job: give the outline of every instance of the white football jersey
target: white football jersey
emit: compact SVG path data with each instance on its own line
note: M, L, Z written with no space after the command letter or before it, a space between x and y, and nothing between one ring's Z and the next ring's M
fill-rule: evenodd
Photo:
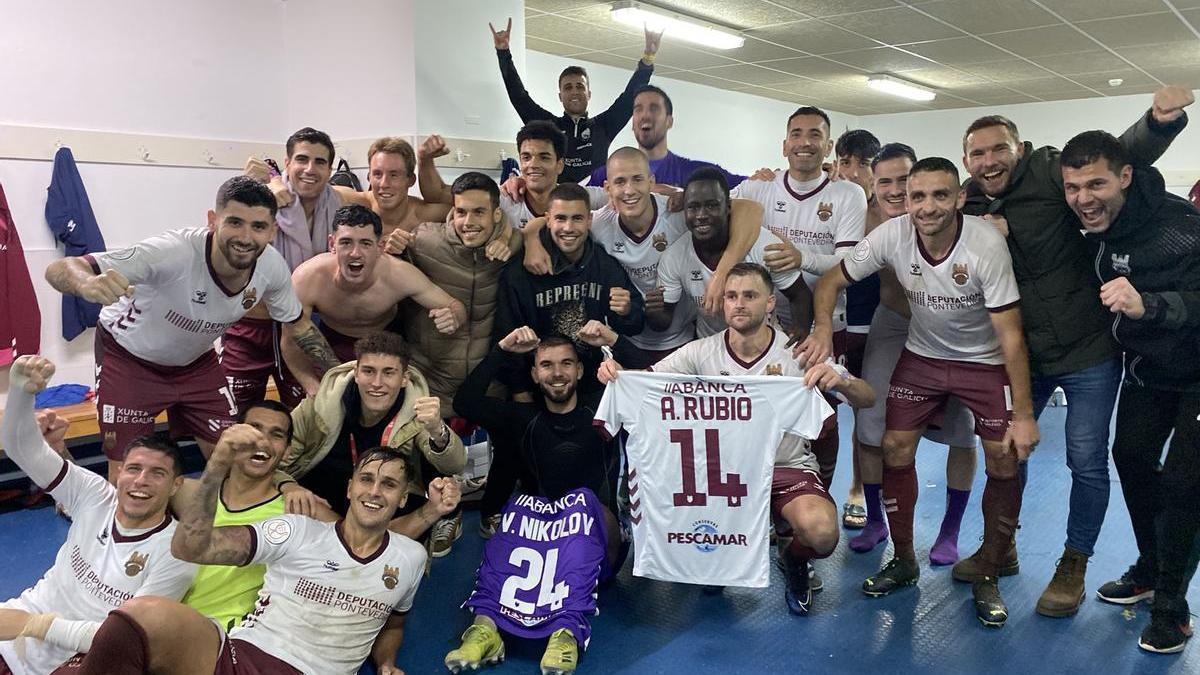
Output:
M773 181L745 180L731 191L731 198L752 199L764 208L764 226L780 237L791 242L803 253L834 254L837 250L853 247L864 237L867 200L862 188L848 180L832 181L823 173L820 178L801 183L790 180L787 170L780 170ZM845 328L846 300L844 290L839 296L832 323L835 331ZM790 309L781 296L776 308L782 320L790 320ZM804 279L813 290L820 275L805 271Z
M930 358L1001 365L1004 359L989 313L1003 311L1019 304L1019 294L1006 241L991 225L977 217L959 214L956 239L948 254L940 260L933 259L925 249L907 214L884 222L863 239L842 263L845 274L855 282L887 266L893 268L909 302L912 318L905 347L913 353Z
M667 581L701 584L764 587L768 585L768 515L774 452L785 432L815 439L831 410L823 398L794 378L756 376L718 377L626 371L606 388L596 418L612 436L623 427L630 433L626 446L631 516L634 527L634 575Z
M169 547L177 523L169 515L157 526L143 530L124 531L116 524L117 492L103 477L65 460L60 474L48 487L48 493L72 515L73 521L51 567L34 586L0 606L36 613L52 612L65 619L102 622L112 610L133 597L152 595L178 600L188 590L198 566L173 558ZM25 660L18 659L11 641L0 641L0 655L16 675L46 675L75 653L37 640L25 640Z
M249 282L241 289L226 289L218 279L208 260L213 237L204 227L169 231L126 248L86 256L97 274L113 269L123 274L134 288L133 297L125 297L101 310L99 320L121 347L145 361L162 366L183 366L191 363L213 347L213 342L260 301L265 302L272 319L288 324L300 317L302 309L291 284L291 273L285 260L273 246L268 245L257 260Z
M688 231L682 212L670 213L667 208L667 197L651 194L655 216L654 224L643 237L636 237L622 225L618 212L609 205L594 212L591 233L593 240L623 266L634 285L643 295L657 287L659 262L668 246L686 235ZM686 303L676 308L671 325L663 332L646 327L641 334L629 338L632 343L642 349L656 351L672 349L691 341L695 336L695 307Z
M523 229L530 220L546 216L545 212L536 212L530 204L527 194L520 201L515 201L502 192L500 200L500 207L507 216L511 224L518 229ZM584 186L588 192L590 201L589 208L593 210L599 209L609 202L609 198L604 188L593 186Z
M697 256L690 233L669 246L659 262L659 285L664 288L664 302L669 303L683 303L690 305L697 317L696 330L698 336L705 337L716 334L725 329L726 325L722 315L710 316L698 308L703 301L704 289L714 272ZM779 237L763 228L744 260L766 266L764 260L766 246L780 241ZM770 273L773 281L778 289L790 288L800 277L800 271L791 271L783 273ZM777 302L776 313L781 305Z
M303 672L354 675L369 655L375 638L392 613L405 613L411 608L426 562L425 548L405 536L388 532L379 550L365 559L355 556L341 537L340 524L319 522L302 516L284 515L247 527L252 531L253 551L249 564L264 563L267 569L255 608L228 636L250 643Z

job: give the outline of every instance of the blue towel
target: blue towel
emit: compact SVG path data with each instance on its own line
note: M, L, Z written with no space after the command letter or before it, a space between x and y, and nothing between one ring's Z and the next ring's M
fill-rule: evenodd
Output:
M49 186L45 214L47 222L57 239L65 245L65 256L71 257L106 251L106 245L92 210L89 199L70 149L62 146L57 152L54 159L52 180ZM101 307L70 294L63 294L62 311L63 339L71 340L87 329L96 325Z
M47 388L35 396L35 409L61 407L81 403L87 400L92 390L88 386L77 384L62 384Z

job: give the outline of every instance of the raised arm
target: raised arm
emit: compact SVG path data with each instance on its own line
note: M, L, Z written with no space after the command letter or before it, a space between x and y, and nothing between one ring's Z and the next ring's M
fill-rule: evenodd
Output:
M516 69L510 48L512 21L510 16L505 29L498 31L489 23L493 38L501 73L510 102L524 124L532 120L547 120L554 119L555 115L537 104L532 98L524 87L519 74Z
M644 29L645 39L645 46L643 54L623 91L606 110L596 116L598 122L603 125L609 138L615 137L625 126L632 116L634 100L639 89L647 85L653 72L655 58L661 42L662 31L654 33L647 25Z
M1175 138L1187 124L1187 117L1184 108L1195 102L1191 89L1175 86L1167 86L1155 91L1152 107L1121 135L1121 140L1129 155L1131 163L1150 166L1166 151Z
M422 197L427 204L438 204L453 205L453 197L450 186L445 183L438 170L434 160L438 157L448 154L449 151L443 138L435 133L425 138L418 150L418 168L417 173L418 187Z
M26 355L17 358L10 370L10 382L6 408L0 428L0 440L9 458L40 487L47 488L63 472L65 460L43 438L37 422L34 410L35 395L46 388L55 371L54 364L41 356Z
M222 483L230 471L235 452L257 447L269 450L268 441L257 429L245 424L237 424L226 429L217 442L192 497L177 510L180 521L172 539L171 552L177 559L200 564L243 566L248 563L253 553L251 531L245 526L213 527L218 497Z
M1010 382L1012 413L1008 437L1014 446L1019 460L1025 460L1039 440L1038 426L1033 414L1030 377L1029 358L1023 333L1019 307L1011 307L1000 311L990 313L992 324L998 338L1005 362L1005 369Z

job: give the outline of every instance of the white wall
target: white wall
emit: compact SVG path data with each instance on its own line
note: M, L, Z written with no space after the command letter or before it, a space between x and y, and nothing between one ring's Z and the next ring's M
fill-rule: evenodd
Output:
M272 96L284 115L285 124L271 131L281 141L298 128L311 126L328 132L334 140L409 134L417 129L417 99L415 95L417 64L414 48L414 26L423 25L415 21L413 0L354 0L344 3L325 0L251 0L255 2L277 6L282 14L281 42L274 44L268 72L271 76ZM433 60L422 59L422 67Z
M1016 123L1024 140L1030 140L1035 147L1050 145L1061 148L1073 135L1089 129L1104 129L1118 136L1151 106L1152 94L1107 98L992 106L988 107L859 117L861 126L870 130L884 142L900 141L913 146L919 156L941 156L951 159L961 166L962 150L961 135L972 121L984 115L1001 113ZM1200 176L1200 131L1194 117L1200 113L1194 106L1190 110L1193 119L1155 166L1170 176L1182 173L1191 177L1185 181L1174 179L1168 187L1177 192L1186 193Z
M650 81L665 90L672 99L674 110L674 125L668 135L669 148L675 153L696 159L719 163L729 171L746 174L764 166L776 168L785 166L782 155L782 142L786 134L786 120L799 104L738 93L656 75ZM624 89L632 71L604 65L579 61L533 51L526 53L526 67L521 74L529 92L545 109L562 110L557 98L557 78L562 69L571 64L581 64L587 68L591 80L592 112L600 112ZM834 135L857 124L855 117L828 110ZM637 146L628 125L614 141L612 148L628 145ZM663 45L662 50L670 49L670 43Z
M417 124L413 131L422 135L437 133L442 136L513 142L521 121L509 104L499 72L496 55L488 24L504 27L507 17L513 17L513 35L524 36L524 0L490 0L485 3L474 0L429 0L414 5L414 44L418 58L416 68L416 98ZM514 60L523 73L525 56L514 40Z
M18 0L0 0L0 42L6 51L0 65L4 96L0 123L222 139L282 141L286 107L279 104L278 79L253 74L281 60L283 4L269 0L212 0L202 3L172 3L169 11L156 0L124 0L100 4L83 0L68 0L32 5ZM218 185L235 172L214 169L88 164L78 165L108 246L122 246L170 228L202 224ZM46 161L0 160L0 176L23 244L42 317L42 351L59 364L58 382L92 383L92 330L67 343L61 338L61 297L43 281L45 266L62 255L43 218L52 165L48 146ZM7 369L0 371L0 391L7 391Z

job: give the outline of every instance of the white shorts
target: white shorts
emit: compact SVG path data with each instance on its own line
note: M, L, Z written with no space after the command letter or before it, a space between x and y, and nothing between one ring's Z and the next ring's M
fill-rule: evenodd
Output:
M870 325L863 359L862 376L877 394L877 402L872 408L861 408L856 411L856 435L860 443L877 447L881 445L886 425L886 403L892 374L906 343L909 319L880 304L877 308ZM948 402L938 428L927 428L923 436L930 441L954 447L975 447L974 415L959 399L951 398Z

